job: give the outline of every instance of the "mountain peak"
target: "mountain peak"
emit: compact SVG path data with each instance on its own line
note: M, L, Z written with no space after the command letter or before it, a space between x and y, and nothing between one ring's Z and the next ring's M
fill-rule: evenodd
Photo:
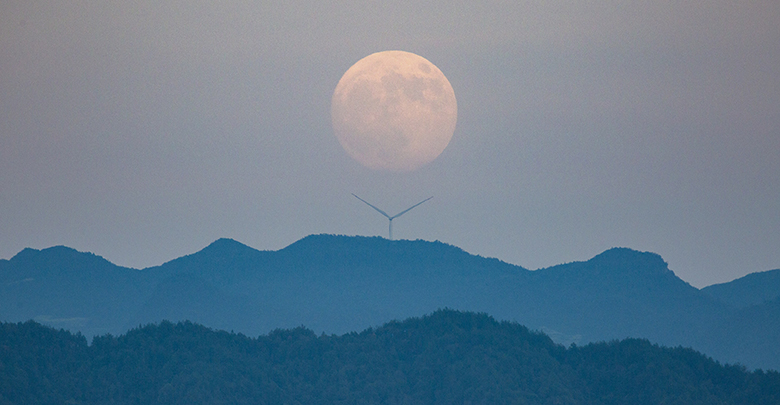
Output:
M623 247L616 247L607 250L589 260L588 263L600 267L606 267L618 269L634 273L647 273L664 274L672 271L668 269L668 265L659 254L648 252L643 252Z
M288 255L303 255L307 257L319 256L326 257L343 257L347 255L370 258L374 260L384 259L393 262L403 257L418 256L425 262L450 263L457 262L459 268L467 263L484 265L489 262L493 264L499 263L505 267L512 267L518 270L528 271L520 266L511 265L494 258L485 258L471 254L458 247L438 241L414 240L391 240L381 237L354 236L323 234L307 236L291 244L280 251Z
M110 265L114 264L102 257L90 252L81 252L72 248L64 246L54 246L40 250L31 248L25 248L10 259L10 261L20 263L35 263L42 264L47 263L68 264L85 260L95 263Z
M253 251L256 250L231 238L220 238L210 244L206 247L197 253L206 252L213 253L215 252L227 254L231 254L240 253L244 251L251 250Z
M176 272L185 268L200 268L218 266L225 263L234 263L257 254L261 252L230 238L220 238L210 244L198 252L183 256L165 263L159 267L170 269L177 268Z
M677 290L681 289L687 291L686 294L693 294L694 288L674 274L660 255L650 252L643 252L627 248L618 247L609 249L586 261L563 264L539 270L538 278L545 274L551 274L554 280L564 280L571 287L578 291L585 293L585 285L599 286L598 289L608 288L612 290L627 288L632 291L645 291L650 288L658 290L673 286ZM585 295L598 293L595 291L590 291Z
M471 255L460 248L439 241L413 240L392 240L377 236L355 236L324 234L308 235L284 248L283 250L293 250L317 248L334 249L350 248L358 250L368 248L376 249L377 248L397 250L402 249L407 250L414 247L428 249L433 247L461 254Z

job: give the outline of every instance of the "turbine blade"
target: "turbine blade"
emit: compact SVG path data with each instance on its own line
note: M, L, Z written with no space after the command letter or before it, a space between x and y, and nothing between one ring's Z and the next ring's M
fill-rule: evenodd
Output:
M387 217L391 219L391 220L400 216L414 208L429 200L433 198L433 196L430 197L414 205L399 213L392 217Z
M389 219L392 219L389 215L380 209L371 204L359 197L353 193L351 194L358 199L371 207Z

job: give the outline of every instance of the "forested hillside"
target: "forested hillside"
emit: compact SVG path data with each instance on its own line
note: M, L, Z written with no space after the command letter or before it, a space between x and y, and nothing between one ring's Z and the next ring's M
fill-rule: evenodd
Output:
M496 319L514 321L549 334L556 342L568 345L628 338L644 338L661 345L691 347L724 363L739 363L748 367L780 370L780 288L777 272L767 272L701 291L677 277L660 255L623 248L612 248L586 261L568 263L533 271L493 259L472 255L454 246L435 242L313 234L277 251L259 251L230 239L220 239L198 252L143 270L119 267L98 256L59 246L41 250L26 249L9 260L0 260L0 322L22 322L32 319L42 324L84 334L88 338L109 333L119 335L139 325L169 321L190 321L216 329L229 330L255 336L277 329L305 325L316 333L341 334L432 312L439 308L488 313Z
M548 337L512 322L498 322L486 315L442 309L430 315L343 335L317 335L304 327L273 332L256 338L210 329L190 322L150 325L131 330L126 335L96 337L90 346L83 336L53 329L33 322L0 324L0 404L70 403L79 404L117 403L154 404L244 403L275 404L344 404L383 403L392 404L513 403L546 404L780 404L780 373L746 370L742 367L722 365L690 349L658 347L645 340L633 339L565 348L552 342Z

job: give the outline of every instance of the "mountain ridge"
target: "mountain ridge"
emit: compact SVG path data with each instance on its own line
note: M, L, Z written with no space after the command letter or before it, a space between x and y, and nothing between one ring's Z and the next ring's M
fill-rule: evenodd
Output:
M714 298L738 307L743 308L753 305L774 300L780 297L780 269L759 272L755 272L729 282L716 284L702 288L702 291Z
M23 257L66 252L66 257L83 259L81 276L104 272L85 284L66 278L59 282L39 280L0 285L0 321L36 319L90 336L120 333L142 323L189 320L207 325L254 335L278 328L290 328L302 325L326 333L345 333L393 320L417 316L443 308L480 312L545 331L567 344L636 337L671 346L682 345L696 348L723 361L738 362L754 367L780 368L780 353L765 343L776 336L772 324L764 326L752 319L771 319L779 309L769 303L748 312L706 294L676 276L659 254L614 247L588 260L553 266L533 271L495 259L471 255L460 248L437 241L391 241L383 238L330 235L310 235L278 251L260 251L228 238L219 239L199 251L144 270L121 268L89 252L80 256L72 251L25 251ZM18 266L48 263L43 257L38 261L8 261L0 266L0 279L14 271L20 281L37 271L51 270ZM757 334L751 341L755 350L744 352L725 330L734 331L732 325L741 325ZM769 352L758 351L769 346Z

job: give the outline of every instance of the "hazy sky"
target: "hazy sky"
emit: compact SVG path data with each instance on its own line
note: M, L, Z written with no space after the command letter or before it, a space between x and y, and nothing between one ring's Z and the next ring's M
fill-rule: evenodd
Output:
M100 255L119 265L144 268L196 251L224 236L262 250L276 250L312 233L387 236L387 220L356 199L352 192L393 214L431 195L435 198L393 222L395 238L437 240L532 269L589 258L615 245L660 253L679 277L699 287L780 266L780 1L640 1L290 1L286 2L28 1L0 1L0 258L8 259L25 247L43 248L61 244ZM452 83L458 102L458 123L451 143L437 160L417 171L404 174L370 171L343 152L331 129L330 100L339 78L354 62L374 52L395 49L417 53L438 66Z

